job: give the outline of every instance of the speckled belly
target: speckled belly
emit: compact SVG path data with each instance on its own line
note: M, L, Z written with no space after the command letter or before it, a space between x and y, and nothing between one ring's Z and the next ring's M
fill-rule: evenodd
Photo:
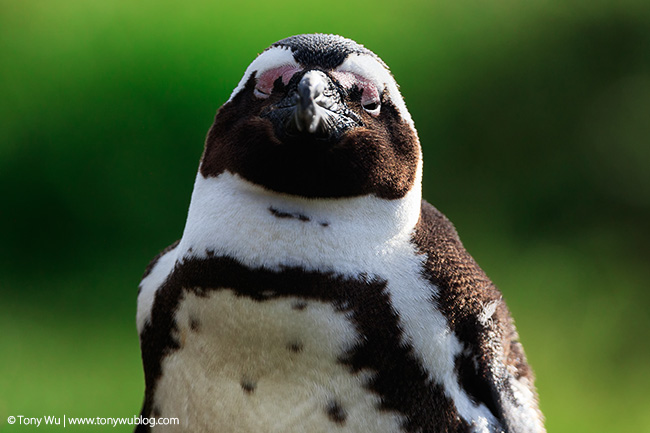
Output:
M160 417L179 417L180 426L157 426L154 431L215 432L225 433L270 432L398 432L401 419L396 413L378 409L379 397L364 386L372 376L372 371L351 372L349 367L340 362L340 358L359 341L359 336L346 314L329 303L292 297L274 298L261 301L238 295L229 289L209 290L207 297L186 291L176 313L176 336L180 347L162 360L162 374L156 388L153 410Z

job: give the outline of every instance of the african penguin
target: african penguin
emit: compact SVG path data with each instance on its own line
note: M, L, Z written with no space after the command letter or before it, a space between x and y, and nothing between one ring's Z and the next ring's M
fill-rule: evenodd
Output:
M139 288L137 316L146 386L142 417L178 417L179 425L155 425L153 431L238 433L343 432L545 432L531 373L507 308L498 290L464 249L452 224L435 208L421 199L421 148L414 124L388 68L378 56L354 41L332 34L297 35L274 43L252 62L227 102L219 110L206 139L182 238L158 255L148 267ZM140 425L136 431L148 431L150 426Z

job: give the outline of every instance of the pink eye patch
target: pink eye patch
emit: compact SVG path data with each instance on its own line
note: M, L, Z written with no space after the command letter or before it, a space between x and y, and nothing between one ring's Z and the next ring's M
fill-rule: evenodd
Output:
M361 103L365 106L374 102L379 104L380 98L378 90L374 83L363 76L350 72L335 71L331 73L333 77L337 79L344 88L349 89L356 85L362 92L362 98Z
M379 103L380 97L378 90L374 83L362 76L351 72L334 71L330 73L344 88L349 89L356 85L362 92L362 98L361 103L365 106L374 103ZM255 96L259 98L267 98L272 92L275 81L280 77L286 86L294 74L303 69L294 65L285 65L264 71L258 78L255 90Z
M286 65L268 70L264 72L258 77L255 94L257 97L264 98L268 97L271 93L275 82L278 78L282 78L282 82L286 85L295 73L301 70L301 68L293 65Z

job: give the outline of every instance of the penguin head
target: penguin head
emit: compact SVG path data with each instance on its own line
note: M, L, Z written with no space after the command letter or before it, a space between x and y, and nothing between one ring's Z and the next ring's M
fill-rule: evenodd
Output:
M418 188L421 153L418 137L397 85L385 63L376 55L356 42L336 35L310 34L289 37L273 44L252 62L228 101L220 108L207 137L199 172L205 177L215 177L227 171L274 192L312 198L338 198L371 195L390 200L402 198L413 188Z

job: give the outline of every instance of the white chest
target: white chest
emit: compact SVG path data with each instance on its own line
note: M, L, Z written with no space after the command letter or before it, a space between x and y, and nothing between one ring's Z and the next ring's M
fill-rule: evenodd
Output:
M400 432L401 417L394 412L378 410L379 396L366 385L375 372L366 369L354 374L338 358L368 336L359 335L351 319L328 302L309 301L305 308L297 308L302 298L280 297L259 301L236 295L232 289L215 287L203 298L188 292L174 311L180 349L162 355L162 375L157 381L151 409L164 417L179 417L180 427L159 426L156 431L219 432ZM454 370L455 357L464 349L435 305L437 289L422 276L423 257L411 242L411 233L419 217L420 197L418 188L401 200L387 201L370 196L335 200L313 200L272 194L226 172L216 178L197 178L185 232L178 247L166 254L141 285L138 313L140 333L149 319L155 295L167 276L187 260L202 260L212 257L230 257L246 268L278 272L293 266L309 272L332 273L350 279L377 278L386 282L386 302L394 316L400 339L396 347L409 346L428 377L426 382L442 385L447 398L452 399L461 417L473 424L477 419L487 425L492 416L482 404L477 406L461 388Z
M400 417L392 412L377 410L379 398L364 386L373 373L368 370L353 374L338 358L359 341L359 336L345 314L327 303L289 298L272 299L261 302L237 295L231 290L214 290L205 298L188 292L180 304L176 316L180 349L165 357L153 404L161 417L179 417L180 426L159 426L154 431L227 432L394 432L399 431Z

